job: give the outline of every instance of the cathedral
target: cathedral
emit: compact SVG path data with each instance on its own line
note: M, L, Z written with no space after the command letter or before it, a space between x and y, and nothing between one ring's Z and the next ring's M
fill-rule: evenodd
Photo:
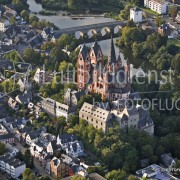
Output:
M86 90L87 92L101 94L102 100L104 100L108 99L110 102L115 101L119 99L127 99L129 96L131 90L130 81L130 65L128 61L127 62L125 66L122 65L122 60L121 62L120 54L117 59L116 56L114 44L112 37L111 39L111 43L110 50L107 62L104 62L103 54L100 46L97 41L96 41L90 49L84 44L81 48L81 49L78 56L77 73L77 80L78 88L81 90Z

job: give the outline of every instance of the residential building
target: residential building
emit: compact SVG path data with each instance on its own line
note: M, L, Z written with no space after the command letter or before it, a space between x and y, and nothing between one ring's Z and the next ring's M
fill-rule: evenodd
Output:
M57 140L57 145L61 145L59 146L63 149L62 150L66 151L66 154L70 156L76 158L74 157L79 157L84 155L84 149L83 145L81 141L78 141L77 136L73 134L64 134L62 135L58 135Z
M19 95L15 97L15 100L19 103L24 105L28 105L28 102L29 104L32 99L32 92L30 91L27 92L26 90L22 95Z
M89 52L89 50L85 45L85 44L82 46L78 56L78 60L77 75L77 84L79 89L81 90L85 90L89 92L100 94L103 100L107 99L111 102L118 99L127 99L129 96L131 90L130 79L130 65L128 60L125 68L122 64L122 60L121 62L120 54L117 59L116 56L113 39L111 37L111 41L110 52L108 57L108 61L105 65L101 48L97 41L96 40L94 44L91 48Z
M0 19L0 31L5 32L9 25L10 25L9 21L4 19Z
M52 37L51 40L51 42L55 43L57 39L58 40L60 38L61 34L60 32L55 32Z
M6 117L5 119L4 117L3 124L4 126L8 128L9 128L10 125L14 122L15 122L15 117Z
M68 121L69 116L75 113L77 108L75 106L71 107L68 105L60 103L52 99L48 98L47 98L43 100L42 103L42 109L49 114L55 117L59 117L62 116L66 118Z
M177 180L179 179L175 177L168 173L168 171L164 171L162 167L161 167L156 164L153 164L143 169L136 171L136 175L141 178L144 177L145 177L149 179L167 180Z
M85 91L76 91L69 88L68 88L65 93L64 98L64 103L70 106L77 106L77 104L80 99L80 97L84 96L85 95Z
M140 8L136 7L132 8L130 10L130 20L132 20L136 23L138 23L142 22L142 10Z
M27 91L31 90L32 86L32 84L28 82L29 81L25 78L21 79L19 79L17 83L19 85L21 93L22 92L24 92L26 90Z
M41 154L42 153L44 149L44 145L38 141L34 142L32 142L30 146L30 151L32 156L34 156L36 158L40 158Z
M14 110L16 110L16 112L19 108L19 104L16 102L18 101L16 101L10 97L8 100L8 106Z
M40 47L42 45L44 40L43 39L42 35L40 34L39 34L36 36L28 42L29 48L35 48L33 49Z
M92 124L96 129L100 129L104 132L106 133L107 132L110 121L112 118L112 116L110 112L108 111L91 104L85 102L82 107L80 111L79 112L79 118L80 118L88 122L88 124Z
M70 116L76 112L77 108L75 106L71 107L68 105L57 102L56 103L56 117L58 117L62 116L66 118L68 120Z
M173 0L171 1L175 4L180 4L180 0Z
M44 28L41 34L42 36L45 40L48 39L49 36L52 35L53 35L54 31L52 27L47 27L45 28Z
M106 178L105 178L100 175L96 173L91 173L91 175L90 173L88 177L91 179L96 180L106 180Z
M42 70L38 68L34 76L34 81L38 83L39 84L44 84L45 83L47 76L46 78L46 74L45 70Z
M9 59L1 59L0 62L0 69L6 69L10 70L12 68L12 64Z
M15 6L14 6L10 4L8 5L6 5L4 6L5 10L5 14L8 14L9 13L13 15L14 16L16 16L17 15L17 11L15 10Z
M179 24L180 22L180 12L179 10L175 19Z
M0 135L0 142L4 143L4 144L8 143L13 144L14 142L14 134L10 133L6 134L4 134Z
M50 144L47 145L47 149L46 149L48 154L53 155L54 155L55 152L61 149L61 146L59 145L57 145L57 141L55 140L52 141L48 143Z
M16 157L14 156L18 155L19 151L16 147L8 143L5 145L5 147L8 153L9 155L10 153L11 157Z
M164 167L169 168L173 168L176 163L176 159L172 157L171 153L169 153L161 155L160 160L161 158L161 163L162 163Z
M53 116L56 116L56 108L55 110L56 101L52 99L48 98L47 98L43 100L42 103L42 109L49 114Z
M50 173L53 177L54 176L64 177L69 175L69 169L66 163L62 161L64 160L63 159L59 159L55 157L50 161Z
M164 0L144 0L144 6L147 8L149 8L154 11L160 14L166 14L167 12L167 2Z
M171 30L169 25L167 24L162 24L158 29L158 31L161 35L166 36L170 36L171 34Z
M60 145L63 150L64 148L64 150L68 147L68 143L74 142L78 140L76 135L72 134L61 134L63 135L58 135L57 140L57 145Z
M0 167L1 171L5 172L11 176L13 178L17 178L23 173L26 168L26 164L25 163L20 161L20 160L13 158L15 157L11 157L11 155L7 154L3 154L5 155L0 156Z
M28 133L27 132L26 139L26 144L31 145L33 143L37 142L40 135L40 130L35 130L37 131L32 131Z
M76 142L72 142L68 143L68 145L66 149L66 154L71 157L76 158L84 155L84 148L82 142L83 141L74 141Z
M0 125L0 135L3 134L1 135L5 134L8 134L8 130L1 124Z

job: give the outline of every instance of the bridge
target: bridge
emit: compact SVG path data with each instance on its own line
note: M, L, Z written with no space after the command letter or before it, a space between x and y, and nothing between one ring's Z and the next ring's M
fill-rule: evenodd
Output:
M73 35L71 36L76 36L78 32L80 35L81 36L88 35L89 37L89 33L94 34L99 34L103 35L103 31L105 35L108 32L110 32L114 34L118 33L120 29L126 25L126 22L122 21L115 21L113 22L108 22L96 24L87 25L75 27L68 28L64 29L60 29L60 30L56 32L62 34L64 34Z

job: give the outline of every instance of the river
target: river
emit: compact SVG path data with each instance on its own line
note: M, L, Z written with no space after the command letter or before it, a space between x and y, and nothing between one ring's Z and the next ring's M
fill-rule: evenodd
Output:
M101 17L86 17L82 19L72 19L71 17L67 16L62 16L62 13L66 13L67 12L60 11L56 14L58 15L46 16L38 14L38 12L42 10L43 9L41 5L36 3L35 0L28 0L27 3L28 1L30 11L33 12L37 13L36 15L39 19L44 19L55 24L57 26L62 29L67 28L75 27L85 25L93 24L105 22L110 22L114 21L114 19ZM134 60L132 56L131 55L131 51L126 49L125 52L125 56L127 57L124 57L124 55L121 51L120 53L119 50L120 49L115 46L116 55L118 56L119 52L120 54L121 58L124 65L126 62L126 58L131 58L130 61L130 62L134 64L133 62ZM104 40L99 42L100 45L102 49L102 51L104 55L108 55L109 53L110 43L110 39L108 40ZM131 64L132 70L131 76L135 74L140 68L140 64L136 62L136 66L132 65ZM86 45L90 46L94 43L89 43ZM114 43L115 41L117 39L114 39Z

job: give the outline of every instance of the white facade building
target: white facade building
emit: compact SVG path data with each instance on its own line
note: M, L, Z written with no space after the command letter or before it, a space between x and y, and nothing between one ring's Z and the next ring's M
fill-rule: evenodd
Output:
M0 19L0 31L5 32L3 31L7 31L6 30L10 24L8 20Z
M149 8L154 11L160 14L166 14L167 10L167 3L163 0L144 0L144 6L147 8Z
M136 7L132 8L130 10L130 20L132 20L136 23L138 23L142 22L142 10L140 8Z
M25 163L20 161L20 160L13 158L15 157L10 157L12 156L8 154L3 154L5 155L0 156L0 167L1 171L3 171L10 175L10 176L14 178L18 178L24 171L26 169L26 165Z

